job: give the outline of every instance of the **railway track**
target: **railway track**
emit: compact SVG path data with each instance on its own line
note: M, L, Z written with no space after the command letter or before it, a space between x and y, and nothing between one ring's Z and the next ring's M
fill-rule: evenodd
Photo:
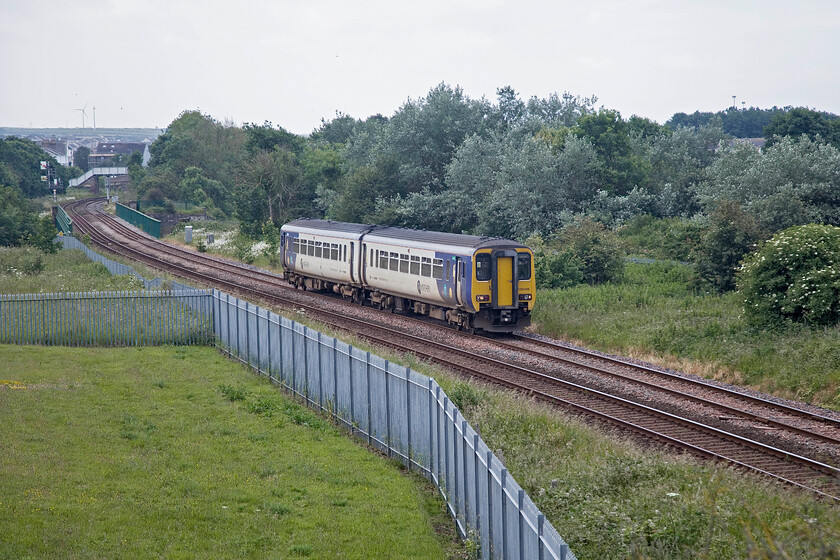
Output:
M107 250L206 285L218 286L235 293L257 298L286 309L305 309L308 315L335 328L344 330L401 352L413 352L421 358L474 377L532 395L538 399L633 432L645 440L661 442L693 454L736 465L840 501L840 470L835 466L840 455L840 422L828 415L691 378L528 337L512 337L507 340L491 339L491 348L480 352L465 350L476 338L400 316L397 327L392 314L378 313L385 325L359 316L359 306L344 307L333 298L311 294L304 295L285 284L279 276L250 267L169 245L140 233L98 209L103 199L94 199L65 206L79 229ZM407 332L413 330L438 331L433 335L420 336ZM341 307L339 311L327 311L327 307Z

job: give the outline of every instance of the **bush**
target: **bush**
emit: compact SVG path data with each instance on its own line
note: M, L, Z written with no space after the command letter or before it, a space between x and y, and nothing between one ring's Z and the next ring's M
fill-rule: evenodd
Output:
M754 218L742 210L739 204L731 201L724 201L710 214L710 225L703 235L695 256L698 276L701 282L722 293L735 289L737 270L742 260L760 238L759 228Z
M582 263L581 270L584 281L592 285L616 279L622 274L624 267L624 253L619 238L602 224L586 217L564 227L560 235L560 240L563 246L563 250L567 250Z
M792 227L776 235L747 257L738 274L738 288L744 299L745 316L755 324L772 324L784 319L816 325L833 325L840 322L840 263L834 263L840 256L840 227L811 224Z
M535 274L537 287L542 289L565 288L579 284L584 281L583 268L583 262L569 250L563 250L556 252L549 252L535 253Z

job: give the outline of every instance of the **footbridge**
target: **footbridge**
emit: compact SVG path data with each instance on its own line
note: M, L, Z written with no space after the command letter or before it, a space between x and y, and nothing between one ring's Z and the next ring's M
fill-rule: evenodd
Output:
M92 168L83 175L69 181L69 187L88 186L92 185L84 185L89 181L95 181L100 176L124 176L128 174L128 167L98 167L96 168Z

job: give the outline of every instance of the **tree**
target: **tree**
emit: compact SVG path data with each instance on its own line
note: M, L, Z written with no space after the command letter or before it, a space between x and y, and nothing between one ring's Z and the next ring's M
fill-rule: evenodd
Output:
M80 146L73 152L73 161L75 166L82 170L83 173L89 171L89 161L90 149L85 146Z
M838 121L837 117L830 119L824 114L804 107L800 107L777 113L764 129L764 136L767 140L766 147L772 146L782 138L788 136L797 141L803 136L813 141L820 137L840 149L840 136L835 135L836 125L831 121Z
M709 216L710 224L702 236L695 259L697 275L701 281L719 292L726 292L735 288L737 271L743 258L760 238L760 230L754 218L743 210L740 205L733 201L722 201Z
M649 165L635 152L629 135L631 131L628 125L616 111L602 110L597 113L581 116L571 131L576 135L589 140L604 162L601 172L602 189L612 195L622 195L628 193L635 187L645 188L648 179Z
M30 201L25 198L19 190L13 187L0 185L0 246L15 246L28 245L36 247L45 252L54 252L56 249L52 241L56 234L56 230L51 217L39 217L35 212L35 208Z
M356 128L361 122L336 110L336 117L328 122L322 118L320 126L310 135L311 139L318 143L337 144L343 144L347 142Z
M248 233L259 234L263 223L269 220L277 224L292 218L292 203L301 182L302 173L294 153L281 147L276 147L271 150L261 150L244 160L240 165L238 171L237 214L240 219L248 224Z

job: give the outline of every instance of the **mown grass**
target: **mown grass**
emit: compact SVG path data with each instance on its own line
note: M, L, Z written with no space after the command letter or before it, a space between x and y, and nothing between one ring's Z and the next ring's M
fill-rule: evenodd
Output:
M539 292L534 316L535 331L551 336L576 341L589 347L648 359L695 373L753 387L780 395L840 410L840 328L811 328L801 325L792 325L773 331L752 328L741 315L741 302L736 292L719 295L695 292L690 286L691 268L676 264L645 265L628 263L623 281L596 286L581 286L560 290L547 290Z
M403 474L395 463L367 450L324 419L282 395L277 389L206 347L170 347L111 349L0 346L0 474L0 558L442 558L459 554L451 533L451 524L434 492L420 478ZM450 529L436 534L435 527Z

